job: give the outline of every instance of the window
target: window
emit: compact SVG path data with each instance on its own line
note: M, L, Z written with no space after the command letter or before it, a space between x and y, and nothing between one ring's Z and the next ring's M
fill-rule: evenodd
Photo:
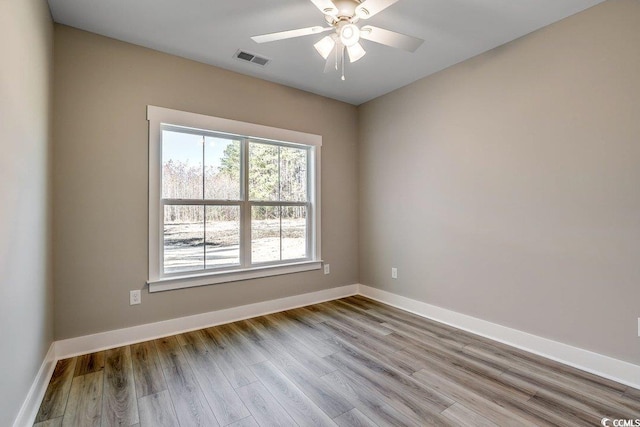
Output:
M148 106L150 161L149 216L149 288L151 292L317 269L321 268L320 247L319 173L321 136L150 106Z

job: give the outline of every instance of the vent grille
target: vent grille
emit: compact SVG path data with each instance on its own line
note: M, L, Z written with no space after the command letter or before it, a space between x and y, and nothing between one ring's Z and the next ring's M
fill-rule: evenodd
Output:
M266 66L271 60L267 58L259 56L255 54L240 50L239 50L234 54L234 58L261 66Z

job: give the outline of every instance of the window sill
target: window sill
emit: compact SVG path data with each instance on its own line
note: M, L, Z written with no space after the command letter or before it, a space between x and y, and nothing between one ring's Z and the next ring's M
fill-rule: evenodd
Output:
M307 261L288 264L274 265L255 267L247 269L225 271L195 275L183 276L175 276L147 282L150 293L178 289L201 286L253 279L321 269L322 267L322 260L316 261Z

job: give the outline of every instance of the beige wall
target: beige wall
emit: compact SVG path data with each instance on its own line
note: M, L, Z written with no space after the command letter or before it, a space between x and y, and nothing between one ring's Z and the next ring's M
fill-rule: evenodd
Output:
M636 0L612 0L361 106L360 111L360 282L449 309L635 363L640 363L640 342L637 319L640 315L640 3ZM399 280L390 280L390 267L399 267Z
M54 222L55 337L61 339L120 328L356 283L358 278L357 245L357 111L355 107L304 92L56 24L55 31ZM322 160L322 251L331 266L331 274L326 276L317 271L151 294L143 292L141 306L129 306L129 290L143 288L147 275L147 242L148 138L146 114L148 104L323 135Z
M39 0L2 0L0 4L0 50L2 57L0 68L0 203L0 331L2 376L0 380L0 426L11 426L16 416L52 341L52 293L50 276L49 235L49 210L50 113L53 42L53 26L46 2Z

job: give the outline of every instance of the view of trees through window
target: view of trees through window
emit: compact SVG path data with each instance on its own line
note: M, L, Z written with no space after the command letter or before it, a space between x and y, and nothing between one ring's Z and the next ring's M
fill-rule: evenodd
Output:
M308 149L231 137L184 132L165 128L162 133L162 195L164 207L164 273L170 273L238 266L242 263L242 208L249 206L248 212L244 213L250 223L246 227L250 235L252 264L267 263L307 258L307 216L308 212L307 179ZM248 157L248 171L242 164L243 151ZM243 174L247 174L247 190L242 192Z

